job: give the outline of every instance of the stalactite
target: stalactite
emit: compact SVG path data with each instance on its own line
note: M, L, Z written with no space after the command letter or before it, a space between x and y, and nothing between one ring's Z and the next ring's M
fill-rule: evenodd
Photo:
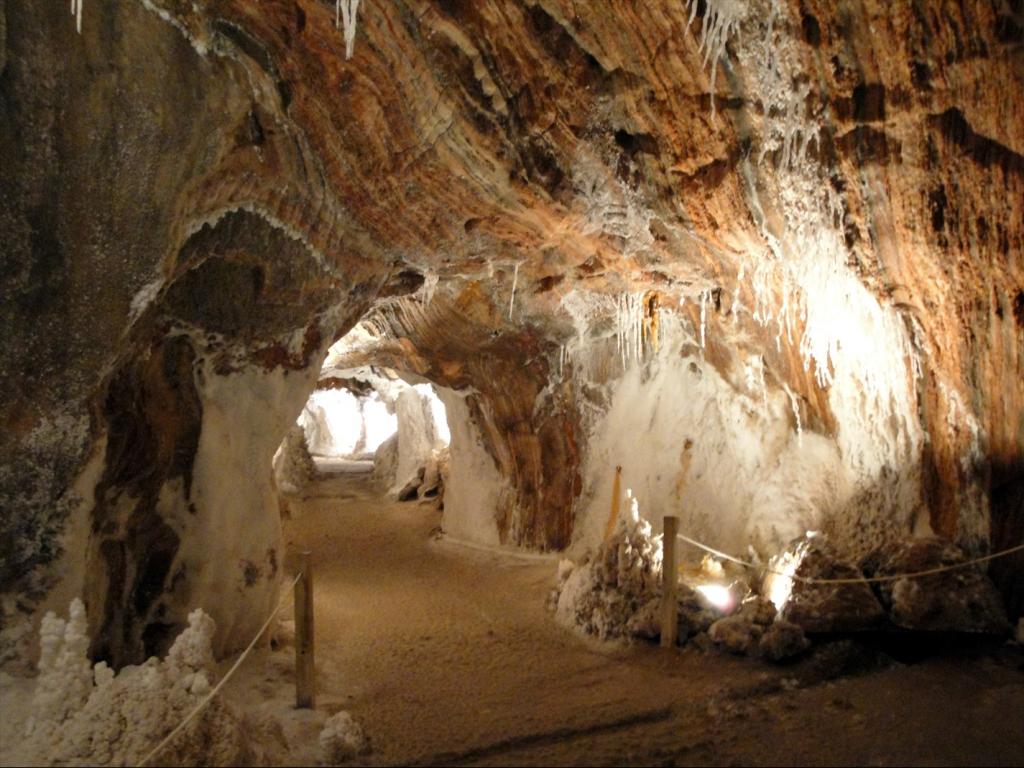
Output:
M699 51L704 51L703 64L706 68L710 61L711 67L710 81L712 116L715 119L716 112L714 96L718 62L724 53L729 37L736 31L746 12L745 4L739 0L707 0L705 13L701 23ZM687 0L687 8L690 14L687 23L688 28L692 23L698 10L698 0Z
M513 317L514 304L520 266L521 262L515 262L513 270L513 279L510 300L508 318L511 321Z
M70 7L70 13L76 18L76 30L78 34L81 34L82 26L82 16L84 0L71 0Z
M336 0L336 26L341 25L343 31L346 48L346 59L351 59L354 52L354 46L357 24L357 14L360 0Z

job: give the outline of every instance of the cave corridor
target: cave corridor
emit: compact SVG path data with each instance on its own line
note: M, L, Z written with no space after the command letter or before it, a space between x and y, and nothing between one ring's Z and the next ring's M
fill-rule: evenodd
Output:
M69 0L0 0L0 710L0 764L1022 764L1024 723L1024 2L1000 0ZM307 631L297 603L311 579L317 702L295 708Z

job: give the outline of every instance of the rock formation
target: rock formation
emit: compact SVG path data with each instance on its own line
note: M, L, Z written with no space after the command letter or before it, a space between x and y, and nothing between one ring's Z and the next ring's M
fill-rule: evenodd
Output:
M270 459L313 389L329 346L359 324L364 358L448 388L458 411L446 507L491 518L497 542L549 550L594 546L606 520L615 465L649 519L675 511L687 530L714 545L769 554L810 527L824 529L850 559L911 534L937 534L974 556L1024 540L1024 11L1008 0L920 3L867 0L679 0L651 3L580 0L363 0L349 59L333 5L313 0L148 0L85 4L80 33L65 7L38 0L0 0L0 230L2 234L0 385L0 591L21 597L4 603L3 637L10 639L43 598L85 597L92 657L119 666L162 652L187 621L188 605L203 604L216 620L215 652L239 648L262 622L278 585L281 544ZM1024 607L1024 556L991 564L1014 621ZM495 477L485 498L459 501L459 474L474 466Z

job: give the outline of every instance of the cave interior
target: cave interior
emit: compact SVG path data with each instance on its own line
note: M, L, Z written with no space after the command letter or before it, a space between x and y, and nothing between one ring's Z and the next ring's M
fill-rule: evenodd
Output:
M1 764L624 764L1022 763L1024 728L991 729L995 718L1024 721L1024 8L1020 0L132 0L0 1L0 502L0 693L11 716L1 728ZM299 605L306 576L315 587L317 703L295 708L307 632Z

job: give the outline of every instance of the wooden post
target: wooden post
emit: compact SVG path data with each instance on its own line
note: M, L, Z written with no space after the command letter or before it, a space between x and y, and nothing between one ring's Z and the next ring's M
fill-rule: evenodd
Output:
M677 593L678 571L676 553L676 542L678 531L678 516L664 516L663 521L663 574L661 616L661 647L672 647L676 645L678 633L677 614Z
M314 647L314 624L312 572L310 562L310 554L307 550L300 555L301 576L295 586L296 707L314 709L315 705L316 689Z

